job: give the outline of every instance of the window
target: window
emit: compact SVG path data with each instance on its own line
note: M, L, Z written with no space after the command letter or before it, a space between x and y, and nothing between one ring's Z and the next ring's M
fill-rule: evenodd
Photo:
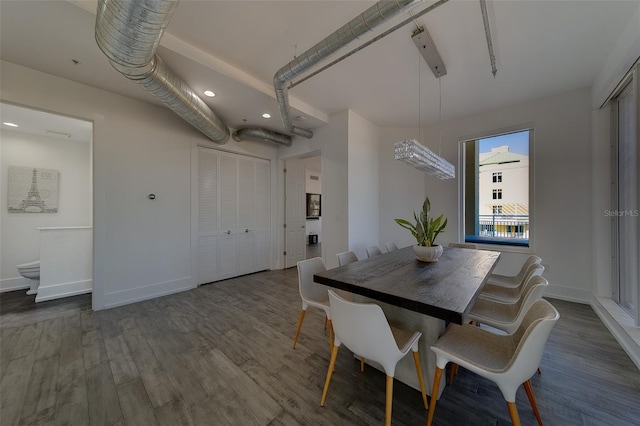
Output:
M638 208L638 144L636 133L638 128L636 106L636 94L632 80L612 100L613 112L612 122L614 130L612 163L612 204L613 210L607 213L612 218L613 236L613 245L612 249L613 257L613 299L633 318L635 325L640 325L640 314L639 310L640 298L640 292L638 260L638 218L640 214Z
M461 229L464 229L464 241L474 243L507 245L529 247L531 242L531 222L530 211L532 191L530 187L532 172L530 163L533 141L533 129L520 130L496 133L488 136L462 142L461 147L462 162L461 175L461 205L463 209ZM500 184L500 188L496 188L496 184ZM501 204L495 204L498 199Z

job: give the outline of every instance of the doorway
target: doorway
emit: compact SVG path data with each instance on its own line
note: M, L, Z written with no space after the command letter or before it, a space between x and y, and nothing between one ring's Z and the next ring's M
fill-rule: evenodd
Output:
M17 265L40 261L39 280L35 294L35 302L93 292L93 231L92 227L93 193L92 165L93 147L93 122L1 102L0 169L1 192L0 197L1 220L0 233L0 292L31 288L34 282L18 273Z
M314 257L322 257L322 165L320 153L317 152L285 161L285 267L290 268L296 266L297 262L303 260Z

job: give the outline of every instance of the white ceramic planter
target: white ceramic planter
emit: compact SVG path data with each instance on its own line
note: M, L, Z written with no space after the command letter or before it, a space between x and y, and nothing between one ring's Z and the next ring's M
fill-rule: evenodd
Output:
M429 247L425 246L414 245L413 248L414 252L419 260L425 262L436 262L441 255L443 251L442 246L438 245Z

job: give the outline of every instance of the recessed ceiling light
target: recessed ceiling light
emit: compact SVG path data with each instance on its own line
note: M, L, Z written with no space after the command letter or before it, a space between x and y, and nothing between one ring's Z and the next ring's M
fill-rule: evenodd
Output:
M11 127L18 127L18 125L14 123L10 122L3 122L4 125Z
M262 113L262 117L266 119L272 118L270 117L272 116L268 113L264 113L263 115Z
M214 97L215 95L215 93L213 91L207 90L203 92L205 93L204 94L209 97Z

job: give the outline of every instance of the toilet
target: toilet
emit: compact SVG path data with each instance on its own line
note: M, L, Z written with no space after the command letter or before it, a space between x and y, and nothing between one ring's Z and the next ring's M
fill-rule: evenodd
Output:
M29 295L37 294L38 287L40 282L40 260L31 262L18 265L16 267L22 276L31 280L31 286L27 293Z

